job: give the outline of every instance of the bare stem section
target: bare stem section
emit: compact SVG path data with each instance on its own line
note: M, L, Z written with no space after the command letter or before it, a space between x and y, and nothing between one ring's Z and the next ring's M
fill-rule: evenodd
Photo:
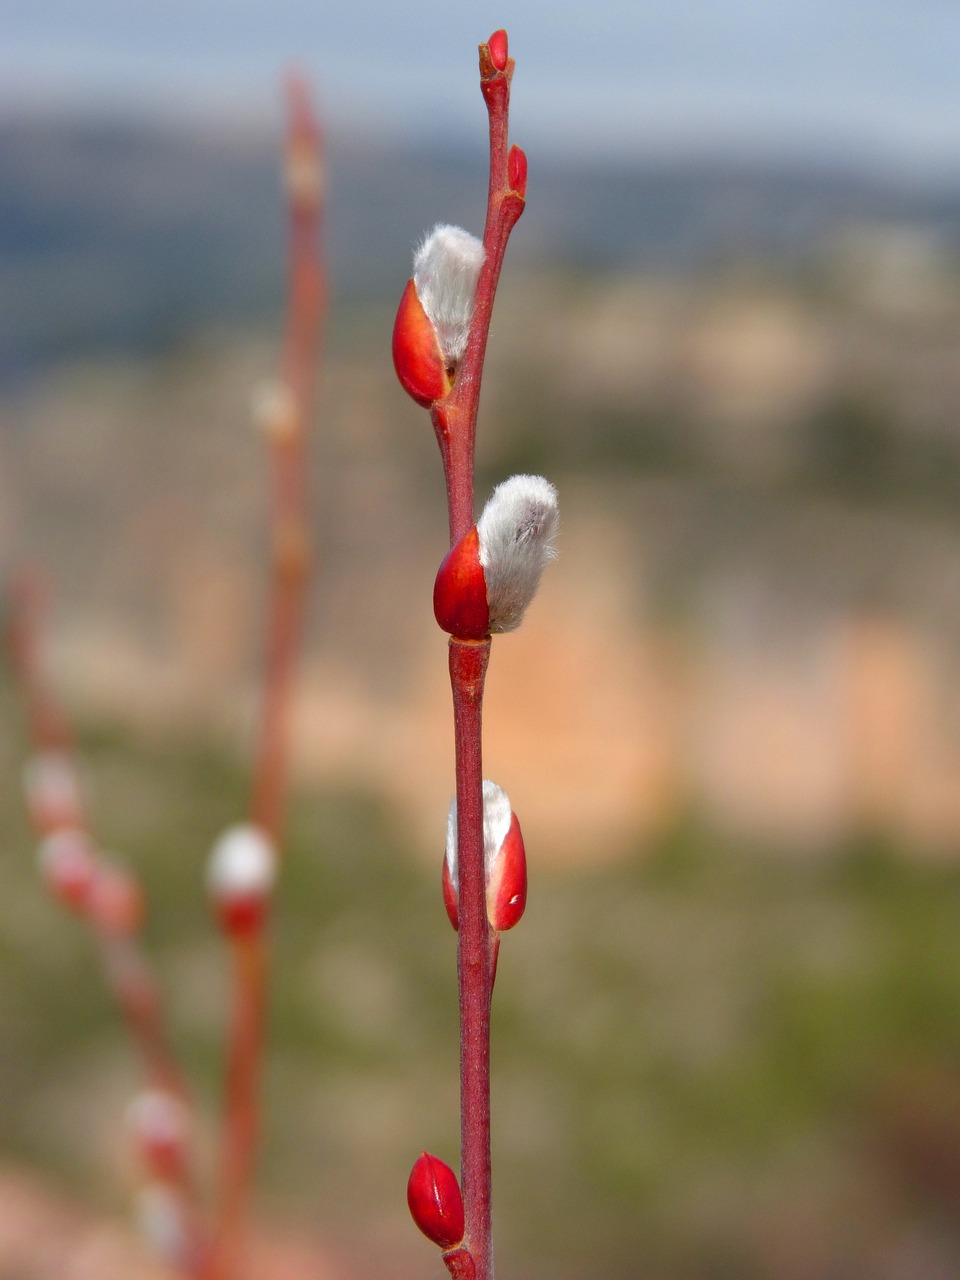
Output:
M459 888L458 973L460 1018L461 1128L461 1173L465 1214L465 1245L473 1256L479 1277L490 1275L492 1242L490 1100L490 1014L493 988L495 937L487 919L482 788L482 702L491 642L464 642L450 639L449 662L454 711Z

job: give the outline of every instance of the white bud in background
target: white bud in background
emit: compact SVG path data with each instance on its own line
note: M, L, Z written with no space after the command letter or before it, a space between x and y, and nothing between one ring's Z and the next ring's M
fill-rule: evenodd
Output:
M519 626L527 607L537 590L543 570L556 553L553 543L558 527L558 504L556 488L541 476L516 475L498 485L485 506L478 522L479 560L484 572L489 612L489 628L491 632L507 632Z
M470 233L456 226L439 224L427 236L416 252L414 259L414 285L421 305L434 327L441 350L448 367L456 364L465 352L473 315L477 283L485 255L482 242Z
M483 806L484 860L485 880L489 881L496 860L511 825L512 813L509 799L505 791L492 781L485 779L482 784ZM451 882L455 891L459 893L458 849L457 828L457 803L455 798L451 803L448 813L446 849L446 861Z
M225 830L213 845L207 868L207 886L212 898L219 903L244 899L263 899L270 893L276 877L276 859L272 843L264 831L252 824L238 824Z
M188 1254L187 1236L182 1198L173 1188L161 1183L149 1183L140 1190L137 1196L135 1210L138 1227L142 1236L157 1256L165 1263L176 1269L180 1269Z
M178 1147L185 1143L189 1127L187 1110L182 1100L166 1090L156 1088L142 1091L131 1102L127 1110L127 1122L138 1141L148 1147Z
M47 827L74 819L80 810L80 796L75 770L70 759L63 751L48 750L37 753L26 762L23 772L23 785L28 810L35 821L42 827Z
M38 848L37 857L40 874L51 892L65 904L75 910L85 909L98 869L97 854L88 836L80 829L60 828L44 838Z

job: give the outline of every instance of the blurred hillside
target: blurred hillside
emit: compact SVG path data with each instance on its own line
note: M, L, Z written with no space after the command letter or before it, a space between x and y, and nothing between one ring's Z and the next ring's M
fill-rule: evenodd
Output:
M276 137L268 130L233 129L223 120L187 127L122 121L114 117L68 119L54 115L0 119L0 376L7 380L57 357L105 351L157 353L207 325L275 315L281 301L283 212L278 196ZM534 155L531 170L533 218L522 221L511 244L511 259L586 272L653 270L695 274L730 260L767 261L797 269L866 230L900 228L951 253L960 242L960 189L947 185L918 188L895 175L839 168L835 163L680 158L617 166L611 162L570 166ZM478 132L475 152L442 141L380 147L372 137L332 138L329 149L330 201L327 239L338 297L391 297L405 276L412 247L434 221L456 221L479 233L485 196L484 137Z
M960 709L956 668L960 559L957 404L960 399L960 195L810 171L688 165L660 170L534 173L530 211L519 227L492 333L480 444L482 484L519 469L547 470L563 493L562 555L522 633L499 642L490 681L489 767L516 780L543 847L559 856L613 854L693 809L734 830L813 848L862 827L890 830L925 848L947 850L960 836ZM250 396L274 368L284 240L272 151L264 140L48 123L7 125L0 138L0 285L5 302L1 460L4 564L35 556L49 565L62 598L53 638L55 671L82 714L187 732L202 726L240 744L252 713L264 518L260 445L248 424ZM482 167L475 157L390 155L344 147L331 161L334 313L313 457L315 538L321 556L298 725L298 761L303 778L367 784L387 794L419 829L443 806L449 785L442 645L425 605L445 535L435 447L424 418L398 394L387 354L393 309L418 232L438 216L470 219L480 206Z

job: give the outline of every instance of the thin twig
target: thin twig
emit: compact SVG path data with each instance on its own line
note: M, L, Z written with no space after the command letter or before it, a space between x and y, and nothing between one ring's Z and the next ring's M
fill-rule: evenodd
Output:
M9 658L20 689L30 741L37 760L56 758L68 768L72 782L70 803L67 810L52 809L46 817L43 805L31 812L38 836L47 837L64 830L85 837L92 852L98 849L80 793L73 740L67 716L47 678L41 652L42 619L46 604L45 584L36 570L23 570L12 586L6 639ZM192 1110L182 1071L172 1049L158 983L143 949L138 924L129 929L108 927L96 910L84 910L80 913L91 931L101 959L105 982L112 994L140 1058L146 1087L174 1095L188 1111ZM184 1151L167 1177L179 1197L183 1215L184 1249L183 1265L189 1274L201 1275L206 1251L205 1234L197 1201L190 1152ZM128 886L138 895L139 889L131 879Z
M313 406L316 362L324 310L324 279L319 243L323 190L321 134L312 114L306 85L298 78L291 78L287 85L289 120L286 153L286 172L289 207L288 304L282 365L282 380L265 413L272 474L272 580L265 649L262 704L252 781L251 822L265 834L276 852L280 850L289 774L289 724L297 658L301 637L310 554L306 509L306 428ZM257 1146L268 965L264 918L255 930L232 936L233 988L217 1223L209 1280L233 1280L240 1270L244 1251Z

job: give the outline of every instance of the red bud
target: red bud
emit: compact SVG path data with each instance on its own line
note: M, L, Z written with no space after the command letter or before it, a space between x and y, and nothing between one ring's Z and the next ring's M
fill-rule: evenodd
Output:
M480 640L489 635L489 613L485 575L479 559L479 540L476 525L448 552L440 567L434 585L434 610L436 619L441 628L459 639Z
M232 937L252 934L262 928L267 916L276 869L274 846L266 833L254 825L239 824L227 829L214 844L208 865L207 878L213 904L223 930Z
M528 164L525 153L518 145L513 145L510 149L508 156L508 176L511 189L520 196L525 196L527 181Z
M254 934L261 930L265 923L268 910L268 902L264 896L256 895L247 895L223 900L215 904L217 916L221 927L228 936L235 938Z
M85 910L93 882L97 874L96 858L88 837L82 831L71 829L60 829L49 836L40 844L39 857L41 872L51 892L65 905L76 912Z
M462 1240L464 1233L464 1210L461 1192L456 1176L451 1168L436 1157L424 1152L415 1162L408 1181L407 1194L408 1204L414 1221L423 1234L441 1249L450 1249Z
M450 391L450 384L436 331L421 303L413 279L407 283L399 305L393 332L392 350L395 369L402 386L418 404L427 407L444 397Z
M449 919L454 929L458 931L459 923L458 892L453 883L447 858L444 855L442 875L442 890L444 905Z
M518 820L515 813L511 815L510 825L495 859L486 890L487 915L491 925L498 932L508 930L518 923L525 909L527 893L527 876L524 844Z
M506 69L508 57L508 41L507 32L503 29L499 29L490 36L488 43L491 61L495 69L501 72Z
M184 1103L177 1097L161 1088L143 1091L132 1103L128 1113L128 1117L141 1158L148 1171L162 1181L173 1182L181 1178L186 1167L187 1153L187 1115Z

